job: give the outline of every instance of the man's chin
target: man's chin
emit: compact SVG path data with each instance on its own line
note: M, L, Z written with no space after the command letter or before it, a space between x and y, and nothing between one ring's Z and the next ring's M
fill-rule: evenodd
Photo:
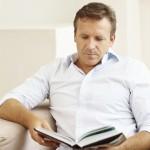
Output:
M86 61L88 65L89 64L91 66L95 66L100 63L101 63L101 60L96 60L98 59L94 60L96 59L89 59Z
M90 62L86 63L87 65L87 66L91 67L95 67L96 65L100 63L101 62Z

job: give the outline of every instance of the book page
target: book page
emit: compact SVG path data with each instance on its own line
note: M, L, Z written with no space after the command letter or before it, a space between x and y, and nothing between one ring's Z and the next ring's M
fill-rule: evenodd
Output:
M85 138L89 136L93 136L93 135L102 133L107 132L113 130L115 130L115 128L111 126L104 126L104 127L93 129L95 130L91 130L82 135L78 140L77 138L77 142L78 142Z

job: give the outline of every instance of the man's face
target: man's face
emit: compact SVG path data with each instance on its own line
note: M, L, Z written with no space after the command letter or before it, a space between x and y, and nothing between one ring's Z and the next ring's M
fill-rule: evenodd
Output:
M83 19L79 19L77 22L77 29L75 35L75 40L77 48L79 58L78 61L79 64L82 69L87 67L88 68L92 68L101 61L102 58L107 51L109 47L111 47L114 41L115 37L114 35L110 35L111 29L111 25L108 19L106 18L104 18L100 20L93 20L85 18Z

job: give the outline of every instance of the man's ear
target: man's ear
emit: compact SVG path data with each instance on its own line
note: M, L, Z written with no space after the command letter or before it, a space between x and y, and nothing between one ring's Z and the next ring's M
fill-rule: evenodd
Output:
M110 42L111 40L110 45L111 48L115 40L115 34L112 34L110 37Z
M76 33L74 33L74 41L76 44Z
M113 34L110 36L110 39L113 43L115 40L115 34Z

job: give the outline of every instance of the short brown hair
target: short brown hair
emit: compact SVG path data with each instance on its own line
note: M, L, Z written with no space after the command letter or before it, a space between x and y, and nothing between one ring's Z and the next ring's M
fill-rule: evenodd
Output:
M108 6L102 3L94 2L90 3L87 3L89 4L83 6L82 8L78 10L75 16L74 20L73 24L74 22L74 33L76 33L77 27L77 22L80 17L80 19L84 18L87 18L95 20L100 20L104 18L105 17L110 21L111 25L111 34L115 34L116 30L116 16L114 10Z

